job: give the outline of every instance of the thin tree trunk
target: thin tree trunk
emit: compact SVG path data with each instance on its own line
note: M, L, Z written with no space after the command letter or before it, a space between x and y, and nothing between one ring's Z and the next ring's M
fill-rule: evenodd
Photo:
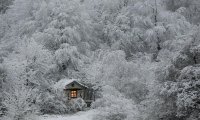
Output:
M155 54L155 57L154 57L157 62L157 57L160 50L161 50L161 46L160 45L161 41L159 37L157 31L156 34L156 38L157 50ZM158 20L157 18L158 12L157 4L157 0L155 0L155 4L154 13L154 25L157 26Z

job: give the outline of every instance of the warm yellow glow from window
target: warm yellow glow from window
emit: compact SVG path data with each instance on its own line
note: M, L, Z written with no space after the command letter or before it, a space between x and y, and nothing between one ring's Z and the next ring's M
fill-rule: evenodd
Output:
M72 98L76 98L77 96L77 91L73 90L72 92L71 90L71 96Z

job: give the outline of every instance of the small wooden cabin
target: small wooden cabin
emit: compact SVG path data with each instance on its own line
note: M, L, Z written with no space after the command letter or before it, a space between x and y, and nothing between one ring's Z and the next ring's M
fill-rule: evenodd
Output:
M78 81L75 79L71 80L67 79L63 79L62 81L61 79L62 85L63 86L64 84L64 88L63 89L65 94L67 98L67 100L75 99L78 98L82 98L86 103L88 107L90 106L93 101L95 101L95 94L94 90L90 87L84 84L79 81Z

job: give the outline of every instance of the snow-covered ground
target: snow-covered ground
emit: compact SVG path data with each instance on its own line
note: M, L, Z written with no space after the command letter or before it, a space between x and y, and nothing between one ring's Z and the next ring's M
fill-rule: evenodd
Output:
M97 112L94 110L91 110L87 111L82 111L72 115L44 115L39 117L39 120L92 120L92 118Z

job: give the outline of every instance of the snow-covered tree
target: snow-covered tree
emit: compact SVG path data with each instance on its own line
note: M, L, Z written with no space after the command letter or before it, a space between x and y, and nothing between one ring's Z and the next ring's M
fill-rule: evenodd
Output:
M8 90L4 91L3 94L3 104L6 108L6 112L5 114L6 116L2 118L6 120L10 120L17 119L15 120L22 119L35 119L36 115L39 111L37 110L39 110L35 104L34 98L36 97L34 91L31 89L26 88L23 84L19 83L16 80L16 83L12 83L15 85L8 85Z
M3 13L7 12L6 11L9 7L9 5L11 5L13 0L1 0L0 3L0 14Z
M79 78L86 83L93 84L94 89L98 90L98 97L100 97L92 106L101 112L95 119L106 119L110 120L125 119L140 119L144 120L173 119L198 119L199 103L199 79L198 74L199 70L200 40L199 17L200 19L199 0L96 0L6 0L1 0L0 7L0 25L0 110L4 109L3 114L8 113L4 116L11 119L15 117L20 118L36 111L42 113L64 113L70 111L70 104L66 104L64 96L60 92L53 89L53 84L62 78L67 77ZM75 102L71 106L75 110L79 104ZM25 95L20 98L23 93Z

